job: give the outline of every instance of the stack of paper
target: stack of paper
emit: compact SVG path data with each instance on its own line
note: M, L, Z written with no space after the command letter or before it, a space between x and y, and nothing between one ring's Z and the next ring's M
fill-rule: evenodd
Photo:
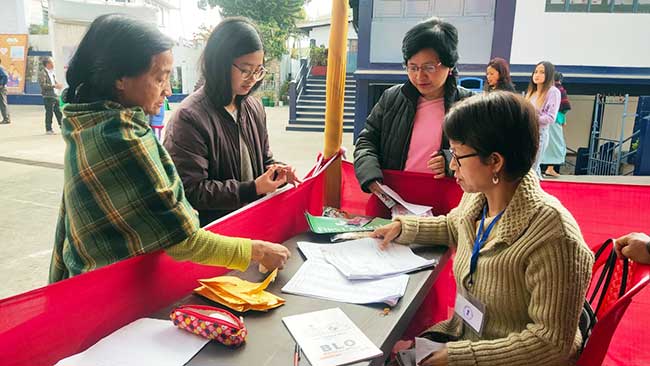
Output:
M282 289L283 292L298 295L343 302L362 304L369 303L385 303L391 306L395 306L400 298L404 296L408 283L408 276L404 274L381 278L366 280L351 280L347 278L335 267L326 261L323 250L336 245L330 244L322 244L307 242L298 242L298 247L305 256L307 260ZM346 243L355 243L351 241Z
M438 262L434 260L428 260L414 254L408 246L391 243L386 249L380 249L381 239L365 238L346 242L328 245L321 249L325 260L334 266L348 279L377 279L407 273L434 265Z
M328 366L345 365L382 356L383 352L372 343L367 337L345 314L339 307L325 310L285 317L282 320L295 340L300 346L312 366Z
M372 303L385 303L391 306L395 306L406 290L409 278L407 274L384 279L353 281L348 280L330 264L316 260L307 260L282 289L283 292L298 295L342 302L361 304Z
M252 283L233 276L221 276L208 279L203 279L199 280L202 286L194 290L194 292L218 303L240 312L251 310L265 311L280 306L285 303L285 300L265 290L268 286L275 278L277 274L277 268L261 283Z

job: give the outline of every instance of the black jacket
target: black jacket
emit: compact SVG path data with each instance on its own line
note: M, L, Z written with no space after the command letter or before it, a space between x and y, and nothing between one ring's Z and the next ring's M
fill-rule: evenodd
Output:
M365 127L359 135L355 145L354 158L355 173L362 188L365 192L369 192L368 186L371 182L383 179L382 169L403 170L407 159L418 99L422 94L408 81L404 84L394 86L384 91L379 101L373 108L367 119ZM458 86L456 92L452 99L455 102L474 94L470 91ZM443 134L441 146L448 151L449 145L447 138ZM446 166L448 166L448 154L445 154Z
M237 123L224 108L215 108L206 95L203 88L200 89L185 99L172 117L167 127L163 144L170 154L184 185L186 197L195 209L199 211L201 226L205 226L220 217L258 199L254 181L241 181L241 166L239 129L242 129L244 140L250 153L254 177L258 177L266 171L267 167L275 162L269 146L265 111L259 100L253 97L246 97L241 101Z

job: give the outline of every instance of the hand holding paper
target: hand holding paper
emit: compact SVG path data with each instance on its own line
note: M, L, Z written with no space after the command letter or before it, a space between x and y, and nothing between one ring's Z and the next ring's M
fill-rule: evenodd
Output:
M409 212L414 215L424 216L425 215L432 216L430 212L432 208L431 206L427 206L415 204L407 202L397 193L389 187L382 184L378 184L382 191L393 199Z

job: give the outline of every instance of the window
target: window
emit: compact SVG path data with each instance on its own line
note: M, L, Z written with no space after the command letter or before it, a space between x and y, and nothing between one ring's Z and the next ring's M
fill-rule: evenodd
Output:
M650 13L650 0L546 0L546 12L580 12L603 13Z
M374 13L373 18L390 17L402 17L402 0L375 0L374 3Z

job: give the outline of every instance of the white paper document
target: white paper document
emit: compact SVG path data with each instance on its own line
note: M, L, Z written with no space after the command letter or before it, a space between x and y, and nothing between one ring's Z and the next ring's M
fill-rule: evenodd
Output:
M318 261L326 263L325 258L322 253L321 248L322 248L327 246L331 244L322 244L310 242L300 241L297 244L301 252L303 253L307 260Z
M431 206L427 206L415 204L407 202L397 193L387 186L379 183L380 188L389 196L400 204L410 212L414 215L424 215L433 208Z
M383 355L382 351L373 344L367 337L347 316L339 307L325 310L285 317L282 320L295 340L299 345L312 366L331 366L344 365L374 358Z
M323 261L309 259L303 264L286 285L282 288L282 292L298 295L342 302L359 304L376 303L385 303L391 306L395 306L400 298L404 296L408 283L409 275L402 275L376 280L348 280L333 266Z
M428 339L424 338L415 337L415 355L416 365L420 363L421 361L432 353L441 349L445 346L445 344L432 341Z
M142 318L131 323L107 336L83 352L58 361L57 366L137 366L146 365L169 366L181 366L188 362L194 355L200 351L209 340L195 335L175 327L170 320L165 320Z
M436 265L437 259L428 260L414 254L408 246L391 243L386 249L380 249L381 239L365 238L346 242L328 245L321 250L327 262L336 267L349 280L362 279L375 279L397 275Z

